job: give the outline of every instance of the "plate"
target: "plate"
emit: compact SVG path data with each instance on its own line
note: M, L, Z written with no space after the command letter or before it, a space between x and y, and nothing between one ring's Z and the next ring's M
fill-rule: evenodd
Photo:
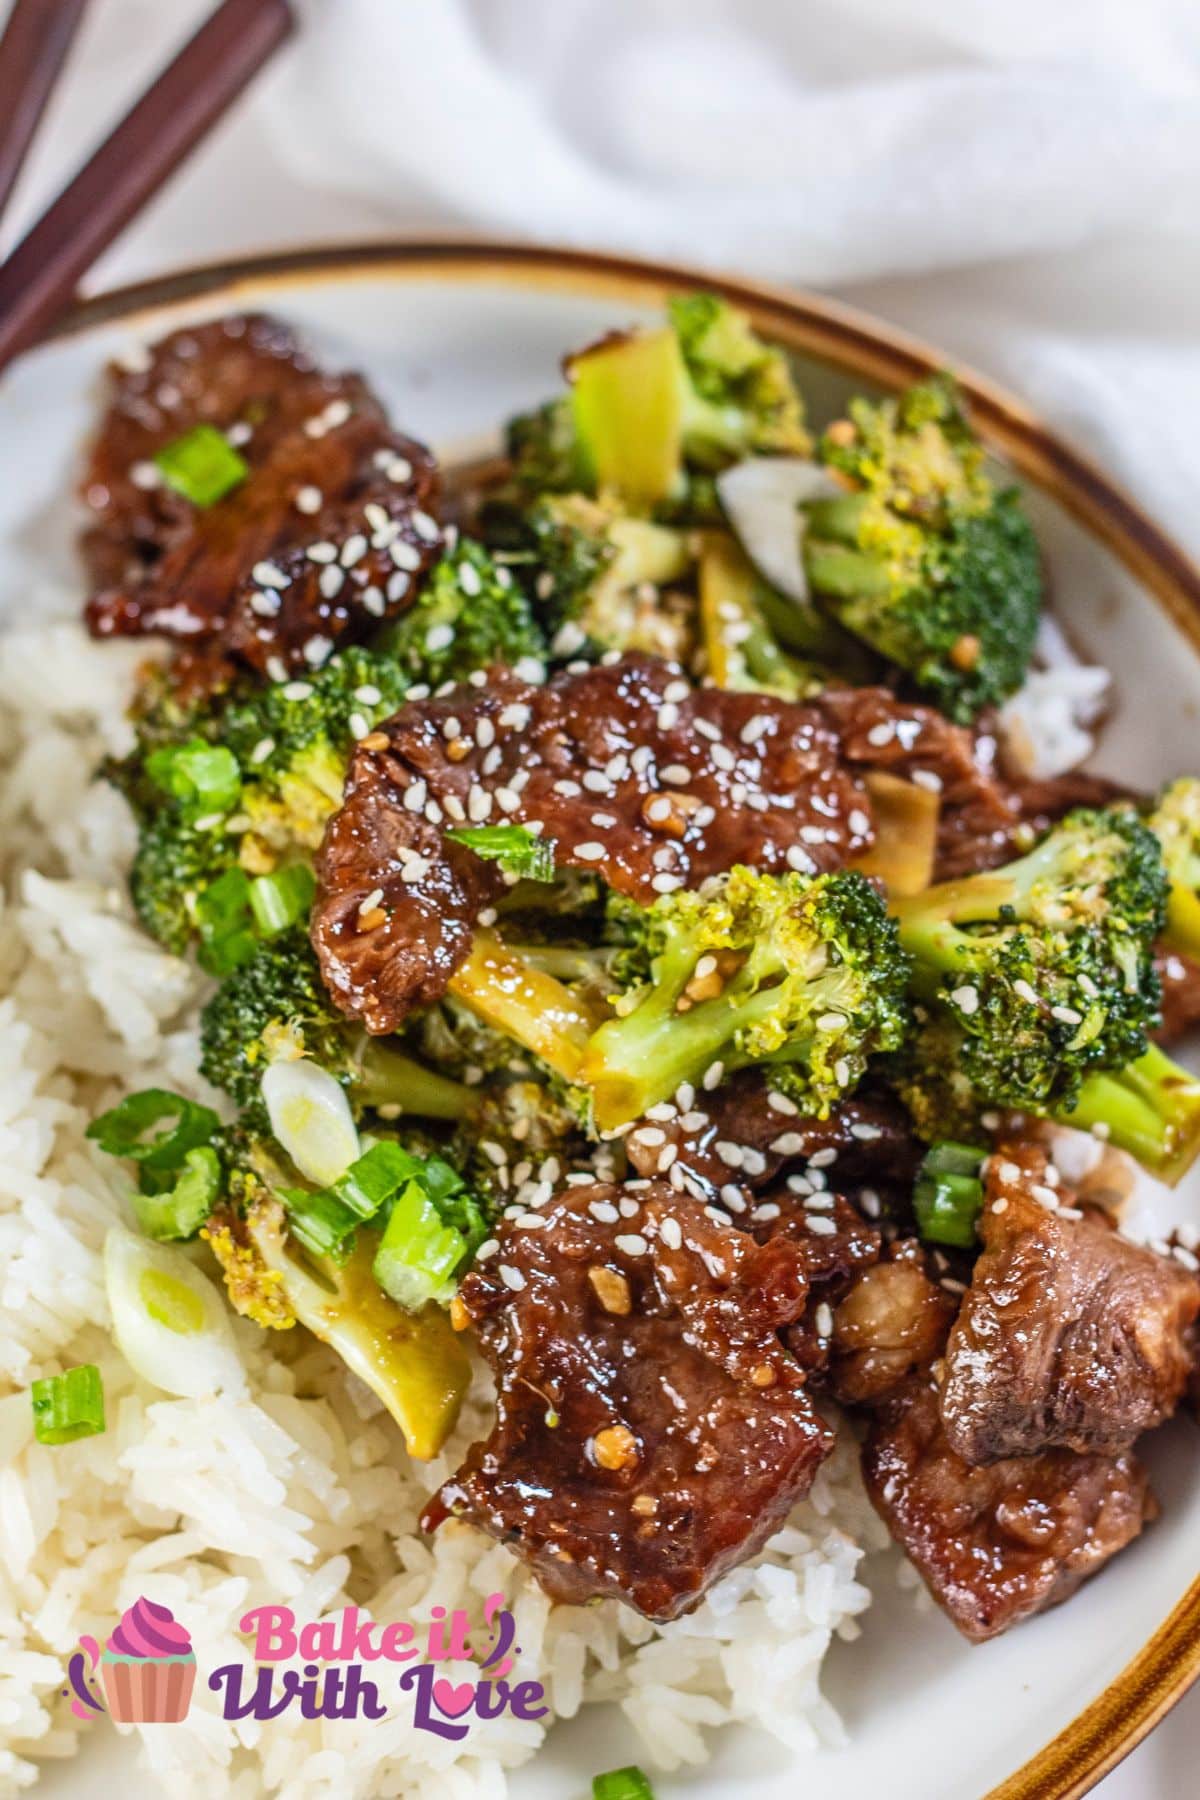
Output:
M454 243L381 245L302 252L185 272L99 297L77 309L58 336L11 371L0 391L0 441L7 451L0 493L0 617L17 615L32 572L77 583L69 493L78 441L93 419L96 376L104 359L182 322L237 307L271 307L301 325L332 365L363 366L401 424L452 458L485 447L502 417L556 390L562 353L617 325L649 318L673 289L715 287L749 310L760 329L793 351L815 421L834 415L850 391L894 388L950 360L875 321L820 299L608 256L517 246ZM1151 1728L1200 1671L1200 1457L1191 1420L1181 1420L1154 1441L1150 1457L1164 1518L1070 1603L985 1646L970 1648L938 1613L917 1611L887 1559L866 1566L877 1597L858 1643L834 1648L825 1686L849 1726L849 1746L798 1760L767 1737L732 1730L716 1739L714 1761L701 1771L656 1783L661 1800L793 1800L800 1785L811 1800L1063 1800L1083 1793ZM1011 396L969 371L960 371L987 446L1022 478L1045 549L1055 605L1076 640L1117 674L1117 704L1097 764L1145 787L1194 764L1200 701L1200 575L1133 503ZM593 1709L555 1731L541 1756L512 1779L513 1800L583 1800L590 1770L637 1757L620 1716ZM97 1733L82 1762L57 1771L46 1788L61 1795L111 1791L131 1766L128 1744ZM1138 1202L1152 1215L1200 1220L1200 1174L1170 1197L1148 1188Z

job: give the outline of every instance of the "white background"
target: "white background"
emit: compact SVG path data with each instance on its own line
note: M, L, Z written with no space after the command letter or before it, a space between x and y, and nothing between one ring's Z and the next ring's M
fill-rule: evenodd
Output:
M1200 335L1200 5L1184 0L761 0L305 0L305 32L106 259L91 286L242 251L431 229L487 231L609 245L826 288L908 327L1007 382L1132 486L1194 553L1200 553ZM7 246L206 9L209 0L95 0L0 240ZM1191 1800L1200 1756L1200 1692L1100 1787L1101 1800Z

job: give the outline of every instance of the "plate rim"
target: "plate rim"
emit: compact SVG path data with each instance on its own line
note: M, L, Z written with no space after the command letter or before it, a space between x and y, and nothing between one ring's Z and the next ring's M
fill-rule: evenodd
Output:
M901 386L939 369L952 368L961 383L981 436L1021 477L1048 494L1119 560L1200 656L1200 568L1126 491L1049 426L1018 396L963 362L864 311L812 291L759 282L686 264L639 259L617 253L483 237L453 235L389 238L321 244L192 264L108 289L73 304L46 341L53 344L119 320L133 323L220 296L236 304L245 289L301 287L312 281L435 278L469 283L502 280L518 286L609 295L622 302L659 304L672 291L698 288L717 292L745 309L759 328L781 343L887 388ZM1200 1676L1200 1577L1112 1682L1055 1737L980 1800L1079 1800L1151 1731Z

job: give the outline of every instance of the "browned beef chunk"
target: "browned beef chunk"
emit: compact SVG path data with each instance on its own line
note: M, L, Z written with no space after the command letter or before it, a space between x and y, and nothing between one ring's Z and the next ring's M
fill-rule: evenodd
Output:
M634 1188L600 1184L567 1187L536 1217L538 1228L506 1227L497 1253L465 1277L458 1296L500 1384L496 1425L429 1505L424 1522L431 1529L451 1515L471 1520L525 1556L552 1597L573 1602L614 1594L654 1620L671 1619L695 1606L713 1582L760 1547L809 1487L833 1437L811 1405L800 1370L778 1334L799 1316L808 1293L803 1258L784 1237L760 1246L746 1233L723 1228L696 1202L660 1181Z
M1160 978L1162 991L1162 1026L1155 1036L1158 1043L1169 1044L1184 1036L1200 1022L1200 966L1186 955L1160 946L1155 958L1155 966Z
M745 1070L725 1081L713 1092L695 1092L688 1107L666 1103L625 1138L630 1161L640 1175L655 1175L665 1155L677 1164L696 1198L719 1202L742 1218L761 1189L776 1188L788 1169L808 1170L815 1157L813 1189L831 1184L851 1194L866 1183L909 1187L918 1157L906 1114L889 1096L854 1096L822 1120L799 1115L793 1101L775 1091L758 1071Z
M851 768L878 769L937 787L941 800L935 880L1002 863L1011 852L1012 836L1021 815L995 768L996 741L986 730L974 734L949 722L933 708L900 701L886 688L830 690L820 700L839 730L844 759Z
M393 433L378 401L359 376L322 373L286 325L266 316L235 316L175 332L155 346L144 369L112 368L108 409L90 454L81 489L94 521L82 540L95 590L86 617L96 635L161 633L183 640L216 671L230 658L274 675L318 665L337 643L364 635L383 617L407 606L414 583L442 546L442 531L430 514L438 496L434 463L423 446ZM250 472L242 483L208 507L198 508L162 481L153 460L156 453L201 423L231 435Z
M493 670L487 684L407 706L357 747L343 807L330 823L319 861L313 936L326 983L338 1004L376 1032L393 1031L413 1005L434 999L467 951L465 921L475 916L495 881L442 850L428 823L540 821L560 866L597 872L613 888L647 904L672 887L693 886L740 861L771 871L838 867L870 839L870 809L858 785L837 762L837 739L818 709L748 693L690 688L673 665L639 655L534 686L508 670ZM379 889L383 895L365 914L362 903Z
M1058 1193L1046 1184L1047 1156L1038 1144L1008 1144L989 1158L980 1226L984 1248L948 1344L941 1404L948 1442L970 1462L982 1464L1055 1446L1116 1454L1173 1412L1186 1384L1193 1354L1192 1327L1200 1307L1200 1280L1176 1262L1125 1240L1098 1218L1068 1206L1060 1210Z
M903 1240L890 1247L887 1259L868 1268L854 1280L832 1314L831 1378L834 1395L845 1404L873 1405L889 1395L914 1372L927 1370L942 1353L959 1302L941 1287L930 1268L924 1250L916 1240Z
M870 1496L890 1531L918 1569L933 1596L967 1638L980 1642L1063 1600L1138 1535L1157 1510L1143 1470L1130 1453L1111 1458L1056 1449L975 1468L964 1462L945 1440L935 1393L924 1378L915 1377L877 1412L863 1450L864 1475Z

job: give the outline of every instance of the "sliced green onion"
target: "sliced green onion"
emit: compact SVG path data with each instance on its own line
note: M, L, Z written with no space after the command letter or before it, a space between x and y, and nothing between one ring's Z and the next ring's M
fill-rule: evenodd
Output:
M249 882L248 898L252 914L261 934L266 937L277 935L307 915L311 907L316 885L315 876L309 864L297 863Z
M193 1398L220 1390L239 1392L245 1389L246 1378L233 1338L225 1306L215 1287L178 1246L152 1242L118 1225L109 1229L104 1248L105 1281L114 1337L127 1362L144 1379L165 1392Z
M483 860L497 861L506 872L518 877L547 883L554 879L554 841L540 838L521 825L500 825L448 829L446 836L470 849Z
M331 1192L296 1189L285 1189L280 1192L287 1211L290 1232L306 1249L319 1258L327 1258L340 1266L353 1252L359 1216L344 1205Z
M212 425L201 423L154 454L153 460L168 485L200 509L209 507L243 482L249 473L249 466L223 434Z
M645 1774L636 1765L597 1775L593 1779L593 1800L654 1800L653 1788Z
M967 1249L973 1248L977 1240L977 1221L983 1205L983 1192L980 1170L987 1151L948 1140L931 1147L922 1163L913 1192L913 1208L920 1236L926 1240Z
M34 1434L38 1442L45 1445L59 1445L102 1433L106 1430L103 1385L97 1365L87 1364L70 1368L59 1375L35 1380L31 1388L31 1400L34 1423Z
M331 1191L341 1202L361 1219L371 1219L405 1185L423 1174L422 1160L390 1140L375 1143L349 1167Z
M204 1145L188 1151L179 1179L164 1191L154 1191L143 1183L143 1190L133 1196L133 1208L140 1229L149 1237L158 1241L185 1240L193 1237L213 1210L221 1188L221 1164L216 1152L210 1145Z
M203 890L195 904L195 919L200 939L197 955L202 968L221 979L249 960L255 954L259 941L254 929L250 898L250 879L241 868L230 868Z
M271 1063L262 1076L261 1090L275 1137L303 1175L323 1188L332 1186L360 1156L360 1142L345 1090L333 1075L310 1060Z
M467 1238L453 1226L444 1223L435 1203L416 1181L410 1182L395 1201L373 1263L373 1274L382 1289L405 1310L415 1312L431 1301L445 1303L453 1296L456 1272L470 1251Z
M182 1168L190 1151L208 1143L220 1124L216 1113L208 1107L165 1090L151 1088L129 1096L116 1107L99 1116L89 1126L85 1134L109 1154L134 1160L148 1170L170 1172Z
M145 763L146 771L155 784L184 804L201 812L227 812L236 805L241 793L241 777L237 761L229 749L195 738L184 745L164 747L151 752Z

